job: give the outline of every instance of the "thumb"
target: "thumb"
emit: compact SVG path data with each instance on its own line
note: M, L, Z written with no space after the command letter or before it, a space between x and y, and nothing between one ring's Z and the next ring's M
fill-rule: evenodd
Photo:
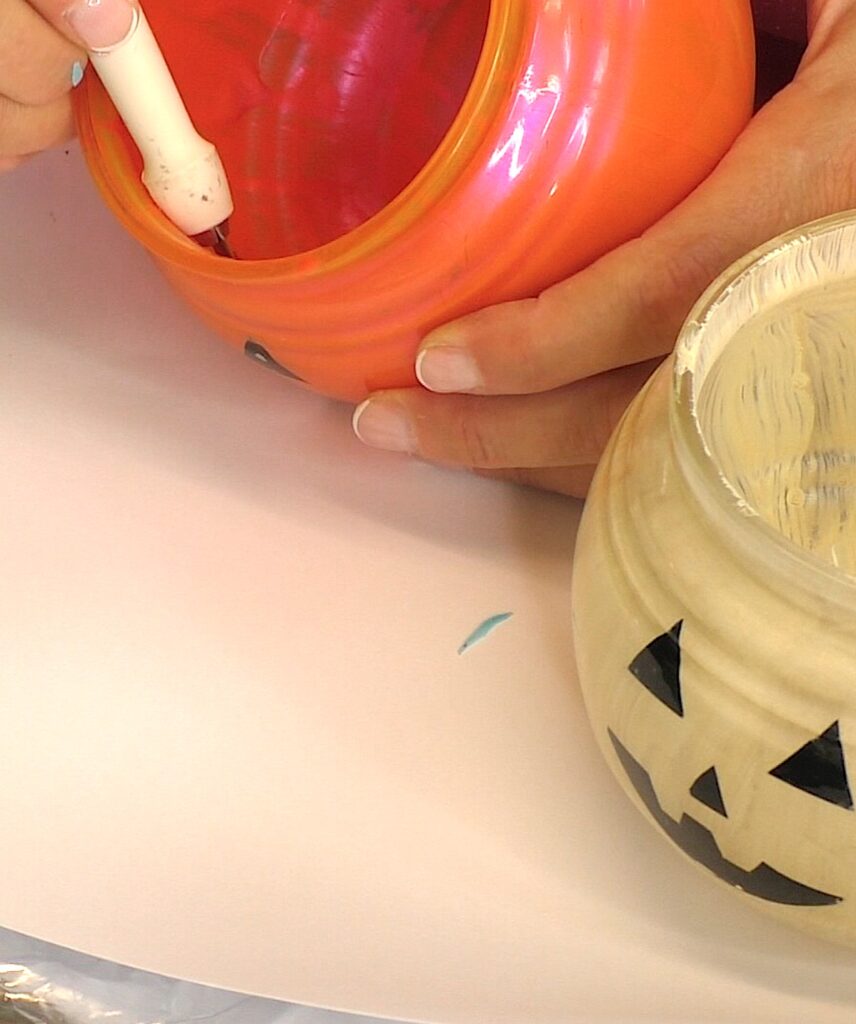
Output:
M625 244L535 299L499 304L439 328L425 338L417 358L417 376L428 390L482 394L522 394L542 392L615 368L653 358L671 350L683 320L700 294L730 263L789 227L856 204L856 177L848 127L852 114L852 81L836 91L824 80L823 89L789 86L760 111L709 178L679 206L638 239Z
M138 6L135 0L59 0L30 0L31 5L55 28L72 41L86 50L99 50L114 46L125 38L133 26Z

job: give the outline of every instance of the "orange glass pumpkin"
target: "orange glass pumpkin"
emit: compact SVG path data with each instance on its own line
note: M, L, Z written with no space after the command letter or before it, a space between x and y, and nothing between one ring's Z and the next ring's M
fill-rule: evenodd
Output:
M199 131L221 150L237 205L230 240L240 260L219 259L182 236L153 205L140 182L140 160L99 81L89 74L77 100L79 130L92 174L119 220L151 253L188 304L224 338L330 395L357 401L378 388L413 385L415 348L428 329L481 306L538 293L654 223L708 174L750 117L754 71L751 15L745 0L292 0L145 0L144 7Z

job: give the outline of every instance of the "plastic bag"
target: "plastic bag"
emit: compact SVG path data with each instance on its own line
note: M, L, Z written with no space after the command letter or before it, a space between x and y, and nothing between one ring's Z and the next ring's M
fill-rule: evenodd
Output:
M357 1024L372 1024L365 1018L245 996L203 986L177 981L103 961L0 929L0 1024L95 1024L108 1021L112 1024Z

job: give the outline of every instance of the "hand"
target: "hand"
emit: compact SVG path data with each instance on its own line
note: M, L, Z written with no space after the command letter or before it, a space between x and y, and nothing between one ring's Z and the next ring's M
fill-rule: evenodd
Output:
M9 169L31 154L68 139L74 132L70 91L82 78L86 60L85 50L110 46L121 40L131 27L134 5L124 0L0 0L0 170Z
M706 286L733 261L783 231L819 217L856 206L856 139L853 96L856 91L856 1L816 0L810 6L810 43L794 81L760 110L713 173L690 197L644 234L534 299L496 305L439 328L424 338L417 357L416 372L424 387L377 393L355 411L355 431L366 443L576 496L584 495L602 449L626 406L675 341L682 322Z

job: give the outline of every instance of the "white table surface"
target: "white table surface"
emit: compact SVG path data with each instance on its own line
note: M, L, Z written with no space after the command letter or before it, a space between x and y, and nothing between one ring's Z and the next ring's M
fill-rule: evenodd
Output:
M626 802L595 751L576 686L570 630L569 584L577 505L366 450L350 437L348 409L303 392L215 340L181 308L148 260L103 211L72 146L0 179L0 823L0 925L147 970L283 1000L444 1024L619 1022L851 1024L856 1014L856 956L786 932L751 911L681 860ZM484 618L507 610L514 615L481 644L458 656L461 641Z

